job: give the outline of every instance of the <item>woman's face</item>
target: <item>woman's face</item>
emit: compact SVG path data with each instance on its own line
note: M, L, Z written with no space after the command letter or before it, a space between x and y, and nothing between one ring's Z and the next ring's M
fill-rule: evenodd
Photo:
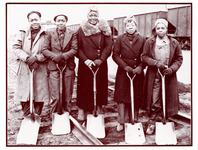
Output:
M132 21L131 22L127 22L126 25L126 30L129 34L133 34L135 32L137 28L136 24Z
M64 16L59 16L56 18L56 22L55 23L60 30L63 30L66 26L67 21L66 20Z
M162 23L158 23L155 29L156 29L156 33L159 38L162 38L166 35L167 31L167 27Z
M38 29L40 27L41 23L41 19L40 18L36 13L33 13L30 15L29 16L28 20L30 25L33 29Z
M88 15L88 22L93 25L96 25L97 24L99 20L98 21L99 16L98 13L94 12L90 12Z

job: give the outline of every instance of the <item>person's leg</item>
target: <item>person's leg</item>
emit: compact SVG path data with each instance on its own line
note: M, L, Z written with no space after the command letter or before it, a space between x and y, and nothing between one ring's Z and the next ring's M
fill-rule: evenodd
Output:
M67 67L65 72L64 73L64 80L63 93L64 97L62 103L62 107L63 105L64 110L70 112L71 110L71 105L73 90L75 77L75 73L74 70L70 70L69 67Z
M148 123L148 127L146 133L149 134L153 134L155 129L156 116L160 114L161 114L161 80L159 74L157 73L154 81L153 92L153 101L151 106L151 110L150 117Z
M58 107L59 93L60 89L59 84L59 71L50 71L49 78L49 83L50 95L50 99L51 113L56 112L57 112L58 108L57 105Z
M124 103L119 103L117 104L118 112L118 120L117 131L122 131L124 129L125 117L125 107Z

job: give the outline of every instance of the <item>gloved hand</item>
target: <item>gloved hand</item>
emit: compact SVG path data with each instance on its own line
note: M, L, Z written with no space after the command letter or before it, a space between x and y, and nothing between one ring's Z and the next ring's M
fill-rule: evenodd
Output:
M35 71L38 67L39 66L37 62L35 62L31 65L29 65L29 68L32 72L33 68Z
M160 62L157 62L156 65L156 67L162 70L166 69L167 67L167 66Z
M59 54L55 56L52 60L56 63L63 63L64 61L65 60L63 55L61 54L63 53L59 53Z
M165 75L171 75L173 71L172 70L171 68L168 68L164 70L163 73Z
M131 73L129 72L133 73L133 69L129 66L126 66L124 69L125 71Z
M103 62L101 59L97 59L94 61L95 65L99 67Z
M90 68L91 68L93 64L95 67L95 63L91 60L87 59L84 63Z
M37 61L37 58L34 56L28 56L26 60L26 63L29 65L31 65Z
M143 70L141 66L139 66L134 69L133 70L133 74L141 74Z

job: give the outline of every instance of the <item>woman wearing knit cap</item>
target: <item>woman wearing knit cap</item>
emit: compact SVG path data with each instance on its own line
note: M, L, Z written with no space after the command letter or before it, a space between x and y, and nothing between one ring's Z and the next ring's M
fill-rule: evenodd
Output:
M99 67L99 71L98 71L96 79L97 91L96 101L97 101L98 112L101 113L102 106L107 104L108 87L107 64L107 58L110 56L112 47L111 30L107 22L103 20L99 20L99 13L97 7L91 7L89 11L87 16L88 20L82 23L81 26L77 32L78 42L78 48L79 66L78 70L77 93L77 105L79 109L78 114L78 120L83 122L86 118L86 114L93 111L94 106L93 83L93 75L89 67L94 66Z
M152 37L147 40L145 44L144 49L142 56L142 61L148 66L145 81L145 87L144 85L145 91L144 95L145 105L146 109L150 118L148 123L148 127L146 133L149 134L153 134L155 129L155 121L161 121L162 113L161 98L162 100L161 81L161 77L158 72L159 68L166 77L165 79L166 101L166 116L169 117L177 114L179 107L179 103L177 79L176 72L180 67L182 63L183 59L181 50L178 41L174 39L167 35L168 26L168 22L164 19L156 19L155 26L156 36Z
M135 121L137 121L139 108L139 104L140 104L142 100L143 86L144 75L143 71L144 67L140 59L141 53L142 55L143 47L145 42L145 38L142 37L137 30L137 23L134 17L134 16L130 17L127 17L124 22L125 23L125 27L126 33L123 33L125 34L119 36L114 46L113 53L113 60L117 63L118 67L116 78L114 99L118 104L117 103L118 109L118 122L117 131L122 131L124 128L124 123L130 122L131 114L131 107L130 86L130 81L126 74L127 71L132 76L136 74L136 76L134 80L134 96L135 94L134 101L135 109L134 113L135 117Z

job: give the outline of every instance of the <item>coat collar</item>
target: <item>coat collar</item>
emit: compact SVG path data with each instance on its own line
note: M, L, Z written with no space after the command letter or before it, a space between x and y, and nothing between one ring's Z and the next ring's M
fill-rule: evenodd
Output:
M111 30L109 24L104 20L99 20L99 22L95 26L90 24L89 22L88 24L88 21L82 23L81 26L82 29L86 37L87 36L88 36L96 34L102 32L104 35L109 36L111 35Z
M125 32L122 39L122 42L129 47L132 51L133 52L134 52L134 55L135 53L134 51L135 51L133 48L133 46L138 39L139 32L136 32L134 37L132 41L132 44L130 44L130 42Z
M66 29L64 39L63 45L63 49L66 47L70 40L72 36L71 30L67 28ZM61 47L60 42L58 36L57 29L56 27L53 31L52 29L52 39L53 37L58 44L59 46L60 51L61 49Z

